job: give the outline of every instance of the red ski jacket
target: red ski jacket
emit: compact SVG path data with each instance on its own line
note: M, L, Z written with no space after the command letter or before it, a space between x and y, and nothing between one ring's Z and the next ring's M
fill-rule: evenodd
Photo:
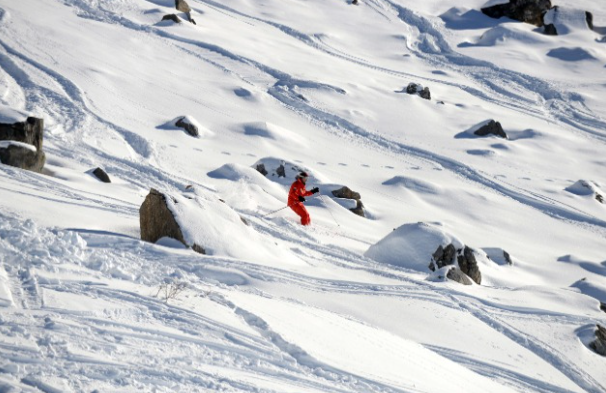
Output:
M310 191L306 190L305 184L299 177L291 186L290 191L288 197L288 206L292 206L299 203L299 196L308 197L314 194Z

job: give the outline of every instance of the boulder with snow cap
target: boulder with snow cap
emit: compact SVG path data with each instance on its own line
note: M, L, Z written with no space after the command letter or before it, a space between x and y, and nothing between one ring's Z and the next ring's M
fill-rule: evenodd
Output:
M96 169L92 171L92 174L96 177L101 181L105 183L111 183L111 178L110 180L109 176L102 168L98 167Z
M361 194L352 190L346 186L343 187L339 189L331 191L334 197L341 198L359 200L361 199Z
M459 283L465 285L473 285L473 284L470 278L458 268L454 266L453 265L450 269L449 267L446 277L451 280Z
M410 82L406 89L405 88L406 93L410 94L414 94L418 95L423 98L429 100L431 100L431 95L430 91L428 87L423 87L422 85Z
M481 136L494 135L508 140L508 137L500 123L494 120L490 120L489 122L479 128L478 130L474 131L474 135Z
M21 121L13 123L0 123L0 160L3 164L37 172L41 172L44 166L46 159L45 154L42 149L43 145L43 120L35 117L27 117L26 121Z
M142 240L150 242L155 242L164 237L169 237L177 240L187 246L187 244L183 236L181 229L167 203L167 195L152 188L140 208L140 231ZM177 202L173 200L173 203Z
M190 135L196 137L200 136L199 135L198 127L192 119L186 116L178 119L175 124L178 127L185 129L186 132Z
M597 183L593 181L581 179L565 189L567 191L578 196L585 197L590 197L596 201L603 204L606 203L603 194L605 193L601 190L601 186Z
M192 19L191 14L191 8L188 3L184 0L175 0L175 8L180 11L186 14L186 15L188 19L192 24L196 24L196 22Z

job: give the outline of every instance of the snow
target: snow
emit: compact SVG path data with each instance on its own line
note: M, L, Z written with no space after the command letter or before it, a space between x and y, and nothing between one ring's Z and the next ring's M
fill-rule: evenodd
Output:
M0 3L0 123L10 124L34 116L44 119L44 150L47 160L42 174L0 164L0 391L14 392L443 392L606 392L606 360L590 350L596 324L606 325L600 302L606 302L606 208L597 195L604 197L606 57L603 39L606 10L590 0L558 0L558 11L547 13L561 35L544 36L541 28L503 18L489 19L479 8L503 2L479 0L444 1L362 0L357 8L342 0L188 0L196 25L187 22L171 0L74 0L69 2L34 0ZM151 187L164 193L189 245L164 237L154 244L140 240L139 209ZM471 246L482 274L482 285L463 286L430 271L428 265L438 245ZM306 187L321 190L305 202L313 224L304 228L286 204L289 187L302 169L310 174ZM351 213L356 201L333 197L332 191L345 186L361 194L366 219ZM509 139L472 135L491 118L501 123ZM399 92L410 82L431 89L432 101ZM174 123L183 118L199 129L195 139ZM101 166L113 181L102 184L89 173ZM160 291L173 285L185 289L169 299ZM179 25L161 18L174 12L184 19ZM594 32L586 27L585 10L593 13ZM193 243L205 247L206 255L192 251Z
M33 152L34 152L38 151L36 147L30 144L21 142L13 141L0 141L0 148L4 148L5 149L9 147L9 146L13 146L29 150Z

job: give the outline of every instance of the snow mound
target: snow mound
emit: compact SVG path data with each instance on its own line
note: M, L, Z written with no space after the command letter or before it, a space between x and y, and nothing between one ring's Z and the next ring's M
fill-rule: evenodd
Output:
M441 190L439 186L427 181L411 177L403 176L396 176L382 183L383 185L390 186L402 187L417 193L426 194L439 194Z
M596 60L598 59L587 50L583 48L578 47L570 48L565 47L561 47L550 50L547 54L547 56L558 59L563 61L574 62L588 60Z
M294 143L303 147L308 147L308 144L305 138L294 132L268 122L250 122L242 125L244 135L254 137L259 137L263 139L268 139L283 143L293 144Z
M183 128L178 126L175 124L181 120L186 123L192 125L196 127L198 131L198 138L208 138L212 137L216 134L209 129L201 125L192 115L186 115L177 117L166 123L159 126L158 129L167 130L183 131Z
M601 189L598 184L592 181L583 180L581 179L576 182L572 185L566 188L565 190L575 195L586 197L590 196L604 203L603 199L605 194Z
M212 193L204 189L194 187L182 195L167 195L166 203L179 225L185 241L188 246L192 247L196 244L202 247L207 255L218 256L225 256L259 263L293 261L297 260L275 243L270 241L257 232L245 222L243 218L226 203L219 199Z
M501 24L488 30L482 34L475 44L477 46L484 46L486 47L503 45L512 42L522 43L526 45L534 45L548 42L546 38L543 36L526 29L524 25L512 23L508 23L506 24Z
M577 288L582 293L586 295L594 298L602 303L606 304L606 280L602 277L595 276L591 278L585 278L576 282L571 285L572 288Z
M16 110L5 105L0 105L0 123L13 124L11 123L22 122L27 119L28 115L23 112Z
M369 248L364 255L378 262L410 269L426 273L429 272L428 267L433 254L440 245L444 246L453 243L457 249L464 247L464 244L456 237L447 233L441 224L437 223L430 223L420 222L413 224L405 224L394 230L380 241Z

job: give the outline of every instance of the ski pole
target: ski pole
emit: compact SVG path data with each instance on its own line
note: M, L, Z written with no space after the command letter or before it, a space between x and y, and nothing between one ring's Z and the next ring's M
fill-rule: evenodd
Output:
M328 209L328 205L327 208L330 214L337 225L339 228L340 226L340 224L339 224L329 208ZM325 199L324 201L323 195L320 194L320 196L324 203L326 204Z
M266 217L270 215L274 214L280 211L292 206L293 204L289 204L281 208L266 214L261 217ZM314 195L313 195L307 198L312 198L316 196ZM295 204L300 203L304 203L300 201L298 202L295 203Z

